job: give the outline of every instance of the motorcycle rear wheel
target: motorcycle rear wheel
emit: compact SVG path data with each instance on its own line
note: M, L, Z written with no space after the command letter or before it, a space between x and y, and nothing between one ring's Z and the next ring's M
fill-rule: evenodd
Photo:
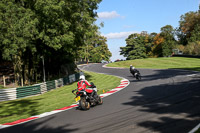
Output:
M103 101L101 97L99 95L98 98L98 105L104 104L103 103Z
M141 76L142 75L138 74L136 75L136 79L140 81L141 80Z

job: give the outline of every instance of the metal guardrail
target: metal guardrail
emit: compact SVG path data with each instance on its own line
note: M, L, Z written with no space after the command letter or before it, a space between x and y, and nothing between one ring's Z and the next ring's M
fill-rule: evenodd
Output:
M21 98L34 95L41 94L41 90L40 85L36 85L32 86L24 87L16 88L16 91L17 99L20 98Z
M46 83L47 91L49 91L53 89L56 89L55 80L53 81L47 81Z
M4 101L17 99L16 98L16 88L12 88L10 89L0 89L0 101Z
M55 89L71 83L77 81L79 79L80 75L84 75L84 73L82 72L74 74L56 80L48 81L43 83L37 84L30 86L20 87L16 88L4 89L0 89L0 101L4 101L13 100L26 97L35 95L42 94L53 89Z

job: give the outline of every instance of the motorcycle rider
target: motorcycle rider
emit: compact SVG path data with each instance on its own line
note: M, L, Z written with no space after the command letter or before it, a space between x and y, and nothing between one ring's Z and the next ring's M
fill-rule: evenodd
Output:
M135 74L138 72L139 72L136 68L135 70L135 66L134 68L131 64L130 67L130 73L132 73L132 74L135 78Z
M82 89L86 89L87 86L90 86L91 88L91 84L86 80L85 81L85 76L83 75L82 74L79 78L79 80L77 84L78 90L81 91Z
M84 75L82 75L78 78L80 79L77 84L77 89L80 91L84 89L86 89L84 90L88 93L91 93L91 96L95 96L96 92L96 91L90 88L87 88L87 86L93 87L92 86L87 80L86 80ZM76 90L72 91L72 94L74 91Z

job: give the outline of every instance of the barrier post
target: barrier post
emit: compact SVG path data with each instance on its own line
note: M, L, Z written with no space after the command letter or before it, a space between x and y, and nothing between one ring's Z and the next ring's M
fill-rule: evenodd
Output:
M4 87L6 87L5 76L3 74L3 77Z

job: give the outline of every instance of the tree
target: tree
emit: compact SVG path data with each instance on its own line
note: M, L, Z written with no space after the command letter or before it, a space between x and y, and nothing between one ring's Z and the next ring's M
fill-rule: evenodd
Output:
M153 57L154 56L152 51L154 46L154 38L156 37L157 33L154 32L152 33L144 35L146 36L145 43L146 53L148 57Z
M32 1L24 0L2 0L0 3L0 22L1 26L0 31L0 54L3 59L12 61L14 66L17 77L16 79L21 76L22 80L32 77L35 81L37 79L38 75L42 75L42 63L41 56L43 56L45 60L46 69L48 77L52 77L56 75L61 72L61 67L66 64L73 64L78 52L81 47L85 46L88 39L85 36L93 26L97 15L96 10L101 0L77 0L73 1L59 0L36 0ZM71 69L72 72L74 70L74 66Z
M110 52L106 43L106 41L107 41L105 37L101 36L99 36L99 40L97 44L97 41L96 43L91 51L91 53L90 58L92 62L101 62L103 60L110 61L110 57L112 56L111 52Z
M146 37L143 35L135 33L136 34L133 34L129 35L127 39L126 40L126 44L128 44L124 47L120 47L121 51L120 50L120 55L125 55L123 56L127 57L127 60L138 59L145 58L147 57L146 53L145 44Z
M167 25L163 27L162 26L160 35L164 38L164 41L161 43L162 47L162 56L167 57L165 56L170 56L172 54L172 50L175 44L174 34L174 30L172 26L171 25Z
M164 38L159 34L161 33L158 34L154 37L152 43L153 43L152 50L151 48L152 53L151 56L156 57L161 57L162 55L162 45L160 45L164 42Z
M200 24L196 24L198 25L195 25L194 29L191 33L191 37L187 40L190 42L195 42L200 41Z
M38 21L36 17L35 16L34 12L21 6L17 4L16 5L14 0L10 1L4 0L0 2L0 18L1 30L0 28L1 33L0 38L0 42L1 52L3 59L12 61L13 63L15 75L15 79L23 78L22 71L22 65L24 65L23 56L24 52L28 49L30 49L30 52L35 52L35 48L32 44L32 42L36 40L38 33L38 31L36 27L38 25Z
M199 5L199 10L195 12L187 12L186 14L182 15L180 19L179 24L180 25L178 29L179 32L177 33L179 33L178 36L182 44L183 42L183 45L186 45L188 42L189 40L190 42L193 41L189 38L192 36L192 32L198 27L199 24L200 26L200 7Z

